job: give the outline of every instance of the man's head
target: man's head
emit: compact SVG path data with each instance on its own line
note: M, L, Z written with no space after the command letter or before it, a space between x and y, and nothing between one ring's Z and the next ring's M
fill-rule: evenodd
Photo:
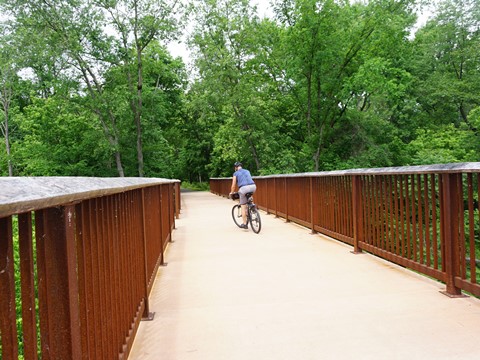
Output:
M237 162L234 163L234 165L235 169L239 169L237 168L242 167L242 163L237 161Z

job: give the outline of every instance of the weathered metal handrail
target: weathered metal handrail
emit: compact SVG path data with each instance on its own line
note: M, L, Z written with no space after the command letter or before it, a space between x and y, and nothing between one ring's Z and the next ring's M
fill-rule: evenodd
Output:
M440 164L439 165L352 170L254 177L257 187L255 202L262 209L275 215L311 228L312 232L319 232L340 240L353 246L356 253L364 250L390 261L432 277L446 284L446 295L460 297L462 289L480 297L480 289L477 265L480 257L480 217L479 210L480 196L480 163ZM215 194L227 196L230 190L231 178L210 179L210 189Z
M175 221L180 209L180 184L179 180L133 178L0 178L0 358L16 360L21 352L26 360L37 359L39 353L42 359L114 359L127 357L141 318L150 318L148 298L158 267L164 263L164 253L171 239ZM21 311L15 305L21 302Z

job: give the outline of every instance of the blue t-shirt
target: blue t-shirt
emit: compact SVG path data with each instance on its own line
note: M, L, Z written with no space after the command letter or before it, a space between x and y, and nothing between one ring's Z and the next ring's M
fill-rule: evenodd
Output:
M239 188L243 186L254 184L254 182L249 171L243 168L238 170L232 175L237 177L237 184Z

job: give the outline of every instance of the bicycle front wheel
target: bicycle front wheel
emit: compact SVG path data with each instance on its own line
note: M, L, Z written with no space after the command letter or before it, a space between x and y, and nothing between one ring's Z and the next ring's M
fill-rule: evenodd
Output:
M255 205L249 207L248 212L249 210L249 215L250 225L253 231L258 234L260 232L261 228L261 221L260 214Z
M242 214L241 205L237 204L238 205L234 205L232 209L232 216L233 220L238 227L240 227L243 223Z

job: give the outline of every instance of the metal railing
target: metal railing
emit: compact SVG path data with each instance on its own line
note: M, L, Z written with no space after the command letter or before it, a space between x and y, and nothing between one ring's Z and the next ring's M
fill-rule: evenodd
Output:
M310 228L314 232L319 232L352 245L356 253L364 250L387 260L434 278L446 284L445 294L452 296L461 296L462 289L480 297L479 275L480 257L480 216L479 212L480 174L480 163L463 163L438 165L354 170L254 177L257 187L255 201L261 209ZM231 178L210 179L211 192L226 197L230 190Z
M55 178L0 178L0 358L7 359L103 359L127 358L140 320L150 318L148 299L158 267L164 263L164 253L172 237L172 230L180 210L180 182L176 180L133 178Z

